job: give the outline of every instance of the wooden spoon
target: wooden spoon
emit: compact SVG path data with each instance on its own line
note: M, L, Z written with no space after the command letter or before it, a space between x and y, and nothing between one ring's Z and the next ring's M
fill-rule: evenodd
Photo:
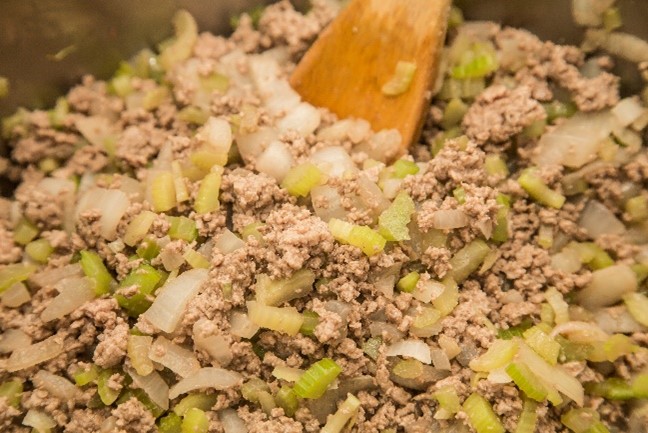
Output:
M451 0L351 0L332 23L325 29L297 66L290 79L291 85L300 93L304 100L314 105L326 107L342 118L353 117L367 119L375 131L396 128L402 135L402 153L418 138L431 97L431 89L436 79L441 51L444 41ZM408 90L397 96L386 96L380 89L393 77L399 60L416 63L416 72Z

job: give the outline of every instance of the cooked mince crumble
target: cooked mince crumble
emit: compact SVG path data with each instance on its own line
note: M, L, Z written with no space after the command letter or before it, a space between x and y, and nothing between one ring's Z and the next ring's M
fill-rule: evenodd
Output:
M174 19L177 34L154 51L144 49L105 82L88 75L49 111L21 109L2 123L2 135L10 147L10 158L0 160L3 176L18 184L13 197L0 199L0 426L1 432L328 433L518 432L647 432L648 418L648 299L644 282L648 276L648 152L643 144L648 118L644 95L621 98L613 58L595 47L606 46L601 32L616 36L614 8L595 13L585 49L542 41L529 32L488 22L462 22L459 10L453 9L441 76L420 138L403 156L400 135L395 130L375 131L363 119L343 119L303 101L288 83L288 75L313 40L337 12L338 2L321 0L303 15L284 0L267 7L258 17L242 14L230 38L197 31L193 17L181 10Z

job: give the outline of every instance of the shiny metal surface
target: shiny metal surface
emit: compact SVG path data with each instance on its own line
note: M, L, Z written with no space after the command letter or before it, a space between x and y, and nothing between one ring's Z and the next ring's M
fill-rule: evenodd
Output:
M120 60L128 57L139 49L153 45L171 33L170 19L176 9L185 8L194 14L201 29L221 33L229 31L229 17L262 2L268 3L273 0L2 0L2 12L0 16L0 74L10 78L11 90L9 97L0 101L0 115L8 114L19 105L36 107L48 104L85 73L93 73L101 77L108 76ZM578 43L583 33L571 23L570 0L455 0L470 19L491 19L510 25L527 28L541 37L561 42ZM618 0L627 31L648 39L648 0ZM620 62L617 72L621 74L627 89L631 89L638 81L635 69Z

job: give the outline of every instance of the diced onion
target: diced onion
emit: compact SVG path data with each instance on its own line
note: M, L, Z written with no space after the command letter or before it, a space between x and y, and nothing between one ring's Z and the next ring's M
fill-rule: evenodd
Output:
M12 352L17 349L31 345L32 341L31 337L21 330L12 328L7 330L2 334L0 334L0 354L7 354Z
M218 390L227 389L240 384L243 378L239 373L219 368L207 367L198 370L171 387L169 394L169 399L174 399L180 395L194 390L201 389L212 388Z
M74 277L64 279L58 282L55 287L60 293L51 300L41 314L41 319L46 322L62 318L67 315L73 312L81 306L95 298L94 284L88 277Z
M345 149L339 146L331 146L319 150L312 154L309 160L330 177L340 177L347 172L354 172L358 170Z
M260 327L251 322L247 314L243 312L235 311L232 312L230 322L231 326L230 330L231 334L243 338L250 339L257 333Z
M12 372L23 370L54 358L62 353L64 349L63 344L63 338L57 335L54 335L42 341L25 347L18 348L13 351L7 362L5 367L7 371Z
M143 315L149 322L163 331L169 333L174 332L184 314L186 307L189 302L198 292L203 283L208 279L208 271L205 269L193 269L183 273L165 284L160 290L155 300L151 306Z
M621 300L624 294L637 291L637 282L636 275L629 266L620 264L601 269L593 272L591 281L585 288L578 293L576 299L583 306L589 309L594 309L611 305Z
M286 144L278 140L273 140L268 146L257 158L256 163L257 170L270 176L280 183L294 164L294 160Z
M35 409L29 409L26 414L22 422L22 425L32 427L36 432L43 433L49 432L51 429L55 428L57 424L51 416L43 411Z
M442 230L447 230L459 228L464 227L468 224L468 217L463 211L454 209L456 210L439 210L433 213L433 219L432 223L434 228Z
M200 369L200 364L194 355L192 351L188 350L177 345L166 339L165 337L159 336L153 343L149 352L149 358L153 361L161 364L182 377L188 377L192 375Z
M572 13L575 23L581 26L592 27L600 27L603 23L603 13L614 4L614 0L572 0Z
M416 288L411 294L418 300L425 303L428 303L440 296L445 290L446 286L442 283L438 281L432 280L425 280L421 279L417 284Z
M238 416L237 412L233 409L225 409L219 412L219 418L223 427L224 433L248 433L247 427L244 421Z
M246 162L250 162L258 157L262 153L264 148L270 143L277 139L279 135L277 131L268 127L264 127L252 133L239 135L236 140L238 151Z
M404 336L402 332L397 329L394 325L385 322L379 321L375 321L370 324L369 327L372 337L380 337L388 341L397 341L401 340Z
M215 360L222 366L228 365L233 360L233 355L229 344L226 338L221 335L214 335L206 334L206 329L208 329L210 324L209 320L205 318L199 320L194 324L193 331L193 339L196 346L204 350Z
M393 344L386 349L385 356L407 356L418 360L423 363L428 364L432 364L431 350L429 346L424 342L420 340L404 340Z
M648 309L642 309L640 315L636 316L632 315L625 306L619 306L615 307L605 308L595 312L594 319L597 325L605 332L610 334L619 333L629 334L637 332L645 332L648 325ZM624 296L624 302L628 302L628 298L638 294L636 293L631 293ZM645 322L643 327L641 322Z
M196 137L206 142L216 152L226 154L229 152L232 142L232 132L230 124L227 120L222 118L210 117L198 133Z
M356 144L367 138L371 133L371 126L366 120L360 119L342 119L331 125L318 131L317 135L318 139L328 141L341 141L348 137L351 141L351 142Z
M38 272L30 275L28 282L32 285L39 287L52 286L65 278L80 277L84 275L80 263L75 263L73 264L67 265L60 267L56 267Z
M162 378L158 372L154 371L146 376L141 376L133 369L127 367L126 372L131 376L134 386L143 390L153 402L166 411L169 407L169 388L166 382Z
M105 141L113 132L113 123L108 118L101 116L80 117L75 118L74 124L76 128L89 143L100 149L105 149Z
M46 193L55 196L65 192L72 193L76 190L76 186L74 182L70 180L58 178L46 177L41 180L36 186L35 189Z
M321 115L318 109L309 103L302 102L290 110L285 117L277 122L277 127L282 131L294 130L302 136L307 136L315 131L319 127L321 120Z
M31 295L24 283L20 282L16 282L3 292L0 296L0 300L4 306L11 308L16 308L30 301L31 299Z
M595 324L587 322L571 321L557 325L550 333L550 337L555 338L556 336L565 334L573 341L587 343L597 341L605 341L609 336L600 328Z
M634 63L639 63L648 61L648 42L635 35L621 32L608 32L603 29L589 29L586 33L585 42L595 47L599 47L611 54Z
M626 127L633 123L643 115L645 114L646 110L641 104L638 97L629 97L622 100L612 109L612 112L616 117L621 126Z
M587 231L588 235L594 239L602 235L607 234L619 235L625 233L625 227L621 221L603 204L595 200L590 200L585 207L579 219L579 225Z
M312 204L316 215L326 222L333 218L344 220L347 213L344 209L341 203L341 197L337 189L326 185L314 187L310 192Z
M448 357L444 350L440 349L433 349L430 351L431 355L432 362L435 368L442 370L451 370L451 365Z
M67 379L44 370L39 370L32 379L32 381L36 387L44 389L50 394L62 401L70 401L74 399L80 391L72 382Z
M277 378L283 380L290 382L297 382L302 375L304 374L304 370L285 366L276 366L273 370L272 375Z
M95 208L101 212L101 216L99 221L101 229L101 236L110 241L115 240L116 236L116 229L118 224L130 205L130 201L125 193L119 190L99 188L92 188L82 195L77 205L76 210L75 217L78 221L79 216L84 212Z

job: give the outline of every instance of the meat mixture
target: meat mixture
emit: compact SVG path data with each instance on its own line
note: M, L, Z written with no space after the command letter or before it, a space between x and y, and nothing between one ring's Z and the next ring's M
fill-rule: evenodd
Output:
M153 50L140 51L105 82L88 75L50 110L20 110L2 121L2 134L11 154L0 162L1 175L18 185L12 197L0 199L0 428L1 432L249 433L596 432L647 432L648 419L648 189L648 150L643 146L648 117L646 95L623 97L605 42L630 37L618 30L618 12L613 6L587 15L591 40L581 48L542 41L531 33L490 22L464 22L458 9L452 11L441 76L420 138L404 155L397 130L374 131L363 119L340 119L325 109L307 104L287 83L292 69L339 8L338 2L320 0L303 14L284 1L239 17L230 38L197 31L195 20L183 10L174 17L176 35Z

